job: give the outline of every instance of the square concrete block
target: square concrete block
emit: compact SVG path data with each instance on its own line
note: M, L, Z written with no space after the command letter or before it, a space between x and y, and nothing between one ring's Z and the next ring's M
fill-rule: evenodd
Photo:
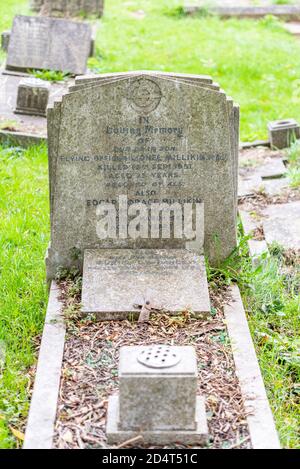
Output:
M50 88L50 84L42 80L34 78L27 78L20 81L18 88L17 101L16 108L14 112L18 114L37 115L46 117L46 111L48 103Z
M143 438L143 443L158 444L166 444L179 442L185 444L205 444L208 437L204 399L197 396L197 362L194 346L173 346L156 344L148 346L126 346L121 348L119 366L119 395L111 397L109 401L107 420L107 438L109 444L117 444L139 435Z
M196 418L197 426L195 430L168 430L164 431L154 430L147 430L142 432L138 431L124 430L119 430L117 423L119 420L119 395L114 395L109 398L107 418L107 428L106 426L107 441L109 445L116 445L141 435L143 440L137 442L137 446L140 443L156 445L165 445L177 443L196 446L205 446L208 442L209 436L205 408L205 398L198 396L196 399Z
M135 346L123 347L121 350L119 366L120 396L120 429L141 430L172 430L176 429L189 430L196 430L196 403L197 381L197 365L195 352L193 347L171 347L161 345L150 348ZM157 367L150 367L146 364L153 361L157 361ZM170 362L175 364L173 366L165 367Z
M300 138L300 127L298 123L293 119L287 119L285 120L279 120L271 122L268 125L269 138L270 142L271 148L276 149L281 149L289 147L294 140Z

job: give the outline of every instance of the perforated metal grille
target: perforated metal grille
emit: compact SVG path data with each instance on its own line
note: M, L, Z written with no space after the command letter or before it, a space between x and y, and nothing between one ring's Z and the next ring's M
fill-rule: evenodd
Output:
M137 358L138 362L148 367L153 368L167 368L172 367L176 365L181 361L181 357L175 347L164 345L152 345L154 346L145 347L140 353Z

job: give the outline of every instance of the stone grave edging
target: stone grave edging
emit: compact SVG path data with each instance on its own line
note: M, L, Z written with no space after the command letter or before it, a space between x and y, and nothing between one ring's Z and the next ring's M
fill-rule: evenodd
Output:
M61 291L54 280L51 285L49 298L42 339L39 355L34 386L23 446L24 449L51 449L52 447L57 408L57 404L60 382L65 339L66 328L62 312L62 303L59 297Z
M23 448L28 449L52 449L54 433L64 348L66 328L62 314L62 303L59 297L60 291L54 280L51 285L50 293L42 339L37 368ZM233 300L224 307L225 318L233 352L237 375L239 380L247 411L247 420L253 449L268 448L279 449L280 445L259 366L246 317L238 286L232 286L231 291Z
M241 390L244 400L245 409L247 414L247 420L253 449L279 449L281 448L272 413L267 396L257 357L249 328L247 319L240 293L238 286L234 284L230 289L232 300L230 303L224 306L225 319L231 343L236 369L236 374L239 380Z

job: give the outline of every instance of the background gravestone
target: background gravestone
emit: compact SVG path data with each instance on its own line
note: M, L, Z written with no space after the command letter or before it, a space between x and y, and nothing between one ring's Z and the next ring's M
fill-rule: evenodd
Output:
M89 15L96 15L99 17L103 16L104 0L32 0L31 4L31 8L36 12L49 16L76 16L84 14Z
M8 50L6 69L11 70L46 69L67 72L73 74L85 74L87 61L90 53L91 39L92 34L90 25L86 23L53 18L39 17L16 16L14 19Z
M143 202L147 204L157 201L164 201L168 203L204 202L204 250L213 262L226 258L236 245L237 182L238 109L225 94L212 85L212 81L201 77L181 76L143 72L134 74L118 74L99 81L89 82L68 93L48 111L48 136L51 216L51 241L48 252L47 263L48 278L53 278L59 266L69 267L76 264L82 269L83 251L87 249L110 248L185 248L185 240L172 239L99 239L96 232L96 208L101 201L116 203L119 195L127 195L129 202ZM202 249L199 243L198 252Z

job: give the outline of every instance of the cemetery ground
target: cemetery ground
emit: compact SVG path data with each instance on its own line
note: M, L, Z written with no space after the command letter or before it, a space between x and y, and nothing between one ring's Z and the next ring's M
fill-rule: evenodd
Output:
M173 70L180 72L210 74L241 104L241 141L266 137L266 121L293 116L299 119L300 67L295 58L300 53L300 44L284 30L280 22L272 18L259 21L221 21L217 18L185 18L178 7L179 2L153 1L133 1L125 4L119 0L107 5L106 13L100 24L95 58L90 59L90 67L99 72L142 69ZM49 220L47 169L47 152L44 146L24 149L1 147L0 229L0 339L5 346L6 363L2 370L0 389L0 448L21 446L34 376L34 369L47 301L47 293L43 258L49 237ZM295 332L299 329L299 290L300 278L298 253L284 250L281 246L273 246L269 258L254 268L248 255L247 240L239 226L239 247L227 262L217 268L207 268L211 291L215 291L237 281L241 290L270 402L276 422L282 446L288 448L300 448L300 441L298 436L300 381L298 348L299 340ZM0 30L9 28L14 13L19 12L23 2L9 1L0 5ZM292 184L296 191L300 184L300 147L295 145L288 154ZM217 341L227 343L221 329L213 334ZM76 298L79 287L70 278L68 284ZM75 317L74 328L86 326ZM120 322L111 328L122 329ZM71 313L77 306L71 302ZM187 319L178 317L178 324ZM258 202L264 194L257 194ZM218 314L216 307L211 314ZM27 8L24 0L24 13Z

